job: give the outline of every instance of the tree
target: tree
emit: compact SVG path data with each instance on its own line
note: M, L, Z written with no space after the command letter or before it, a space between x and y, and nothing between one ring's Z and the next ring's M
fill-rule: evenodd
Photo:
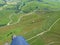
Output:
M44 0L39 0L37 1L42 2Z
M7 5L7 0L3 0L5 5L6 3Z

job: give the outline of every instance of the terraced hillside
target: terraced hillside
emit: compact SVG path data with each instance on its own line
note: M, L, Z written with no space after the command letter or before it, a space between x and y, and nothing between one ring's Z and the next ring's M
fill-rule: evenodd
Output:
M60 45L60 4L59 6L60 2L59 0L58 1L54 0L20 0L22 1L18 0L12 0L14 1L10 0L12 1L7 0L9 1L4 0L0 0L0 45L4 45L6 41L7 43L7 40L10 44L12 37L11 39L12 35L16 34L18 37L18 35L22 36L20 35L24 36L24 37L29 44L32 45Z

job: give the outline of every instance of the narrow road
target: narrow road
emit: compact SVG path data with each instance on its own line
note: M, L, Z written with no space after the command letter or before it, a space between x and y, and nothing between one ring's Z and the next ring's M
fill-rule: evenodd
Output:
M9 18L10 21L6 24L9 25L10 25L10 24L12 21L11 17L14 15L10 15Z
M55 43L59 43L60 45L60 42L51 42L45 45L50 45Z
M10 21L8 24L9 25L13 25L19 23L21 19L25 16L26 16L30 15L36 11L35 9L34 11L27 14L23 15L19 17L16 23L10 24L12 21L11 17L13 16L11 16L9 17Z
M59 17L50 27L49 29L38 34L26 40L28 41L33 39L37 37L46 33L51 30L51 29L60 19Z

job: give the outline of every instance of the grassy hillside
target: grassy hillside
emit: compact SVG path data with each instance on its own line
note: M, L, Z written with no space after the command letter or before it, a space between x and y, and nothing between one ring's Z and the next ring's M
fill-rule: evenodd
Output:
M15 0L9 2L9 1L6 3L1 3L2 2L4 1L2 0L0 0L1 2L0 3L1 4L3 5L1 6L0 7L0 45L4 45L4 43L8 41L10 44L12 37L11 39L12 35L16 34L18 37L18 35L22 36L20 35L24 36L25 39L26 37L26 41L31 45L60 45L60 4L59 6L60 2L59 0L58 1L54 0L21 0L23 2L20 2L20 0Z

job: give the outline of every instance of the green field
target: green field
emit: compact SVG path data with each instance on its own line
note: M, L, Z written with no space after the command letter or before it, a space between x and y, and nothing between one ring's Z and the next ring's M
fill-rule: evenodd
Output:
M60 45L60 4L59 6L60 2L59 0L57 2L56 0L54 1L50 0L52 1L46 0L42 0L44 1L40 0L39 1L35 0L31 1L32 0L21 0L23 2L17 2L20 1L20 0L14 0L10 2L6 2L6 4L3 2L5 1L0 0L0 4L1 4L5 4L3 6L0 5L0 45L4 45L4 43L8 41L10 43L12 38L12 34L13 36L14 34L18 36L24 36L24 37L29 44L32 45ZM18 4L15 4L16 3Z

